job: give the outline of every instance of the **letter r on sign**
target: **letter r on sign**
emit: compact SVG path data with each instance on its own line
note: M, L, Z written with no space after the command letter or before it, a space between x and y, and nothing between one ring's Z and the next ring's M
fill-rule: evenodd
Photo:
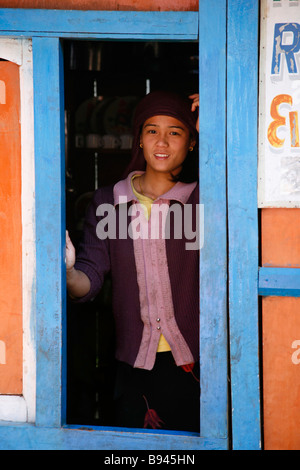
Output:
M281 55L284 54L287 64L289 74L291 74L295 76L298 72L295 55L300 49L300 24L296 23L276 23L274 29L274 35L273 50L271 70L271 74L276 76L280 76L281 60Z

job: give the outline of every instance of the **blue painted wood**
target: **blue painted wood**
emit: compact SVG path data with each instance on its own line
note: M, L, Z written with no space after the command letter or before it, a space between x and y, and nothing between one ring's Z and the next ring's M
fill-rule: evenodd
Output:
M176 436L171 432L164 434L158 432L150 431L138 430L138 432L124 432L121 430L116 431L108 430L102 431L91 428L65 428L63 427L59 428L42 426L10 424L3 426L0 423L0 450L105 450L106 452L115 450L119 451L138 450L167 450L171 451L180 450L181 455L188 451L207 450L226 450L227 446L227 439L217 439L201 438L189 435ZM100 464L104 462L99 461Z
M201 437L219 437L226 438L228 434L227 417L227 377L228 371L227 338L227 268L226 171L226 0L213 3L209 0L199 2L200 82L200 129L199 133L200 149L200 201L204 206L204 245L200 253L200 341L201 399L200 403L201 415Z
M62 55L60 43L57 38L33 38L33 73L34 95L35 172L36 172L36 323L36 339L37 347L36 360L37 364L36 409L36 421L38 425L61 426L62 392L62 316L65 309L65 278L63 264L64 257L63 248L65 237L65 211L64 198L65 192L64 159L64 131L62 98L63 88L60 73L62 66Z
M258 316L258 237L257 206L257 145L258 61L258 16L259 6L257 0L228 0L227 71L227 151L228 173L228 222L229 270L229 301L232 413L232 441L233 449L261 449L260 411L259 360L258 353L259 335Z
M35 128L37 241L37 415L36 426L20 425L0 426L0 447L25 448L85 448L126 449L130 448L193 449L228 449L227 416L226 247L225 122L225 97L226 1L222 0L215 9L209 0L200 1L201 34L201 54L200 87L201 99L200 120L201 164L201 201L205 207L205 236L204 247L201 253L201 398L201 437L168 433L124 432L118 430L92 431L60 428L64 418L64 322L65 282L64 263L64 175L62 81L61 49L58 37L77 37L145 39L149 36L153 39L184 40L198 37L198 14L185 12L148 13L141 15L130 12L85 12L68 12L12 10L0 10L0 34L33 36L34 96Z
M23 9L7 9L0 9L0 34L35 36L43 36L76 37L116 39L132 37L144 40L150 38L171 40L176 38L183 40L198 40L198 12L153 12L105 11L86 11Z
M64 330L63 326L64 298L64 268L60 271L60 264L63 259L64 219L64 182L63 128L62 118L63 114L62 94L63 84L59 73L62 69L60 45L57 38L33 37L33 52L35 99L35 120L37 191L37 217L40 222L37 231L38 246L37 251L38 264L37 273L38 282L37 289L37 321L38 350L37 355L37 421L40 431L44 426L59 427L64 420L65 398L61 392L65 375L63 347ZM189 436L172 435L172 447L188 448L191 438L194 446L213 446L224 448L224 440L213 444L202 444L209 441ZM122 443L125 435L128 437L126 447L143 445L147 447L151 441L147 435L144 440L131 441L135 434L131 433L122 433ZM74 443L72 439L72 431L68 431L67 447L81 447L74 434ZM97 431L93 436L97 436L97 446L107 446L106 440L101 431ZM110 445L121 448L116 432L110 435ZM45 438L43 445L50 448L50 433L45 432ZM94 445L87 432L85 448ZM162 448L167 444L169 438L163 433ZM49 390L51 390L51 399L49 399ZM64 444L55 443L56 447Z
M267 267L263 267L259 269L259 295L264 296L279 296L300 297L300 268L281 268Z

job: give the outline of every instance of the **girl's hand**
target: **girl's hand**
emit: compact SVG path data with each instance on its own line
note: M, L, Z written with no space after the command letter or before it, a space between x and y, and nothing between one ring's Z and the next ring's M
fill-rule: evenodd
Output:
M199 94L194 94L189 96L189 98L193 100L191 108L192 112L196 111L197 108L199 108ZM199 113L198 115L198 120L197 118L196 128L199 133Z
M70 238L68 231L66 231L66 269L67 271L71 271L74 266L76 258L75 248L74 247Z
M66 273L67 289L70 297L74 299L82 297L86 295L90 290L91 284L89 279L87 275L83 272L74 268L76 257L75 249L70 239L68 231L66 231Z

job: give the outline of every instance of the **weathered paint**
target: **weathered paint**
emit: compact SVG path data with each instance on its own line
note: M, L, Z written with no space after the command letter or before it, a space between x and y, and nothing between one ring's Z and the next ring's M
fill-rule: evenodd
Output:
M299 308L300 284L300 220L299 197L300 192L299 137L298 115L299 111L299 88L300 72L297 61L300 47L300 7L299 2L263 0L262 5L261 38L260 135L258 205L263 208L261 212L261 268L259 274L259 294L263 296L262 301L263 390L264 441L266 449L300 449L299 427L299 384L298 355L297 351L299 338L296 332L300 330Z
M0 340L0 364L5 365L6 363L6 343L2 340Z
M267 133L269 144L275 148L279 148L283 147L285 140L278 137L277 133L280 127L286 125L286 117L279 113L279 107L283 104L292 105L292 96L285 94L280 94L275 96L271 103L270 108L270 113L272 120L269 125Z
M297 7L299 5L293 5L287 3L284 5L285 14L289 6L293 9L289 11L289 16L292 21L291 23L287 22L283 23L276 23L274 29L274 33L272 57L271 74L275 77L279 77L282 72L283 64L282 62L286 62L286 65L288 73L296 78L297 77L298 69L296 61L296 54L300 49L299 36L300 38L300 25L295 21L299 20L298 11L292 7ZM278 17L282 18L282 12L281 10ZM269 13L271 13L270 8Z
M228 269L229 277L229 316L231 381L232 399L232 440L234 449L259 449L261 445L259 364L258 349L259 342L257 282L258 274L258 235L257 202L257 98L258 84L257 80L258 60L257 54L258 38L258 23L259 1L235 1L228 1L227 65L227 163L228 185L228 239L229 261Z
M266 267L262 267L259 271L259 295L265 296L273 296L296 297L300 297L300 269L296 268L286 268Z
M21 150L20 117L20 89L19 68L16 64L9 62L0 62L0 77L2 84L2 100L0 106L0 229L1 237L0 260L0 334L1 346L0 369L0 394L22 394L22 369L23 365L22 342L22 262L21 239L22 235L21 216Z
M260 83L259 139L258 182L258 206L262 208L273 207L300 207L300 160L299 127L300 97L299 93L300 73L299 63L300 41L300 2L285 0L278 2L270 0L262 0L261 5Z
M166 432L131 432L107 429L91 431L61 427L64 417L63 407L64 397L61 393L65 372L64 364L65 356L62 346L64 330L64 269L63 262L64 196L60 184L63 177L63 135L61 89L61 62L59 37L93 37L99 39L107 37L134 39L193 40L198 38L198 15L191 12L181 15L172 12L168 14L126 15L116 12L110 15L98 12L89 15L51 12L9 10L0 10L0 29L4 35L33 36L35 91L35 129L37 236L37 292L36 303L37 325L37 426L22 425L0 426L0 446L18 448L45 448L152 449L227 449L228 443L226 415L218 416L218 426L210 418L202 427L203 437ZM225 242L226 197L224 179L226 173L225 160L225 103L221 102L222 112L222 123L218 129L218 138L215 146L216 127L206 118L210 114L209 97L218 92L218 96L224 97L226 78L234 88L234 75L230 73L227 77L222 72L220 84L217 73L210 86L204 67L200 84L207 93L206 113L202 113L200 124L200 134L207 137L202 142L206 157L202 162L202 184L201 194L210 207L209 219L212 238L209 247L211 258L202 264L202 276L208 274L213 285L215 272L220 289L211 293L210 286L204 284L202 289L202 305L208 305L213 294L215 307L221 306L220 311L214 311L206 329L202 333L202 361L207 364L206 373L213 358L213 366L210 373L202 380L201 409L208 416L209 409L216 415L212 407L213 403L225 412L227 382L225 304L225 264L226 254L223 250ZM250 346L246 334L247 325L242 331L240 346L241 360L234 363L234 378L240 377L232 383L236 393L232 394L232 407L237 410L234 419L236 425L233 437L234 448L259 448L259 432L257 420L259 401L257 394L256 368L257 350L253 346L256 341L256 331ZM225 38L226 10L224 1L218 15L218 29L223 32L220 38L213 38L213 27L209 33L209 42L202 33L201 53L207 62L207 69L215 71L215 60L214 51L218 51L218 63L226 69L226 45ZM247 2L245 9L239 2L231 0L230 4L231 26L230 33L237 59L246 48L243 42L234 37L234 23L240 23L256 37L257 20L250 7L251 22L249 22L249 4L256 12L257 2ZM212 23L212 4L209 0L201 2L202 26ZM255 139L246 140L247 152L247 162L252 169ZM250 313L249 334L252 334L257 312L245 303L246 311ZM251 214L245 227L245 232L256 225L251 206ZM238 102L243 100L244 90L239 85L234 96ZM238 286L237 303L241 298L244 279L239 279ZM251 365L251 381L247 381L247 370L242 371L248 361ZM237 237L234 244L241 249L245 238ZM235 227L237 219L231 209L231 227ZM232 325L240 313L232 309ZM247 115L247 125L253 121L254 112ZM250 182L250 192L255 191L255 179ZM244 396L245 412L241 412L242 398L239 394ZM232 263L230 275L235 280L235 269ZM211 186L205 184L205 174L206 170ZM51 138L45 139L44 129L50 132ZM239 418L243 424L240 433L237 425ZM230 155L237 165L237 157L234 152ZM222 237L222 247L218 246L218 235ZM241 67L238 59L232 68ZM232 108L226 118L232 120ZM218 113L213 117L219 125ZM43 24L47 25L47 31L41 29ZM235 195L239 198L240 192L235 190ZM94 20L92 32L90 19ZM216 260L215 253L222 257ZM253 94L249 102L253 105ZM251 261L251 271L253 266L254 257ZM249 56L243 60L248 63ZM256 53L253 47L253 59ZM216 394L216 376L218 377ZM234 172L234 164L230 171ZM254 65L252 72L257 70ZM104 31L98 25L103 25Z
M34 304L35 292L34 284L35 270L35 231L34 208L34 152L33 121L32 66L31 41L27 39L14 39L0 36L0 58L15 64L19 70L20 82L19 86L20 90L21 124L21 167L22 181L27 183L21 185L22 225L22 270L21 277L22 281L23 351L23 396L15 395L0 395L0 420L24 422L25 421L33 422L35 418L35 346L34 342L35 312ZM2 351L2 361L4 352L6 358L6 351ZM6 101L6 97L2 96L2 101Z
M26 420L29 422L35 422L36 404L35 400L36 388L36 345L35 340L36 314L36 307L35 303L36 297L35 281L36 269L36 237L35 202L35 178L34 155L34 130L33 107L33 98L32 43L31 39L21 38L23 39L9 39L10 45L12 48L16 43L22 59L20 70L21 112L21 148L22 170L22 264L23 270L22 274L23 294L23 397L26 403ZM6 43L7 39L2 38L0 44Z
M181 13L175 11L167 12L150 12L140 11L136 12L118 11L79 11L53 10L15 9L0 9L0 34L17 36L42 37L80 38L99 39L127 39L131 37L137 40L154 40L198 40L198 12L188 12ZM41 25L48 25L44 30ZM176 29L173 28L176 23ZM155 35L153 32L155 27Z
M149 11L198 11L198 0L174 0L171 2L168 0L0 0L0 7L13 8L29 8L75 10L127 10L136 11L140 10Z
M28 417L27 406L26 402L22 396L18 395L0 395L0 413L1 421L16 422L26 422Z
M263 277L260 281L260 294L267 296L262 299L263 343L263 385L264 440L266 449L273 449L300 450L299 422L299 399L300 381L298 355L297 356L300 325L299 309L300 305L300 299L291 297L300 297L300 209L276 208L262 209L261 218L262 266L261 272Z
M262 266L283 267L287 267L300 268L300 210L295 208L267 208L261 210L261 238L262 250L261 255L262 257L261 262Z
M264 441L266 450L300 450L300 435L299 431L300 413L299 401L300 397L300 321L299 313L300 309L300 298L265 297L263 301L263 391L264 413Z
M290 131L291 147L293 147L295 148L300 146L299 139L299 127L298 116L298 112L292 111L289 113L290 127Z
M226 81L226 1L219 1L217 10L212 2L200 2L199 48L200 70L200 97L201 103L199 112L200 128L199 136L200 150L200 201L204 206L204 245L200 253L200 323L201 415L201 436L228 437L227 414L228 399L227 394L227 371L228 367L227 346L227 293L226 212L226 153L225 149L226 121L225 105ZM217 75L215 71L215 61L219 66Z
M166 432L136 429L138 430L129 430L95 429L91 427L54 427L27 425L19 425L15 423L4 426L0 424L0 450L99 450L105 450L104 456L111 451L121 452L121 456L123 451L130 451L133 455L135 450L144 450L146 457L149 450L160 450L174 452L179 451L181 455L187 453L193 455L199 450L226 450L227 446L227 440L222 439L200 438L198 436L182 435L169 431ZM97 460L101 464L102 460ZM103 455L102 451L99 456Z
M63 138L62 133L64 128L61 119L63 115L63 105L61 101L63 87L60 74L62 70L60 43L57 38L41 38L33 38L35 126L36 178L36 216L38 221L37 228L37 391L37 412L36 421L40 427L45 426L59 427L64 420L64 414L62 409L64 404L64 397L61 393L66 372L63 366L65 358L62 347L63 343L64 325L64 304L65 294L63 256L64 237L63 226L64 202L63 179ZM148 435L141 435L142 439L132 439L131 444L134 448L152 445ZM183 437L178 433L172 439L174 446L188 446L189 436ZM104 434L100 432L93 434L98 441L98 448L107 445L107 430ZM206 440L199 439L192 441L197 448L201 448ZM118 432L111 435L114 444L119 447ZM44 134L44 128L51 130L49 138L45 141ZM226 446L226 440L220 438L218 446L222 447ZM156 29L152 26L153 38L160 29L159 24ZM172 37L175 27L175 22L169 36ZM49 389L51 389L51 400L49 403ZM51 73L51 86L48 80ZM160 19L155 16L155 22ZM43 373L47 369L47 376Z
M62 73L63 69L61 44L58 38L34 38L32 43L33 53L34 119L36 186L36 236L37 240L36 287L36 342L37 346L36 399L37 406L36 423L40 425L60 426L62 421L63 393L62 360L63 343L62 336L64 331L66 287L64 273L65 208L64 201L65 183L64 160L64 125L63 86ZM49 402L49 390L51 390L51 399ZM47 129L47 134L45 139L45 129Z

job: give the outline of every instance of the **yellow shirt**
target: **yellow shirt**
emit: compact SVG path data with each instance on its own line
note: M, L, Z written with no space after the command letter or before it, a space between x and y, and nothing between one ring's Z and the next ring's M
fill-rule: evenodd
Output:
M153 201L153 199L142 194L136 191L136 190L133 184L133 179L140 176L138 174L134 174L136 175L133 175L131 181L132 189L134 194L137 198L140 204L143 204L145 208L145 216L149 219L151 213L151 209ZM157 351L158 352L170 351L171 349L170 345L168 343L162 334L161 333Z

